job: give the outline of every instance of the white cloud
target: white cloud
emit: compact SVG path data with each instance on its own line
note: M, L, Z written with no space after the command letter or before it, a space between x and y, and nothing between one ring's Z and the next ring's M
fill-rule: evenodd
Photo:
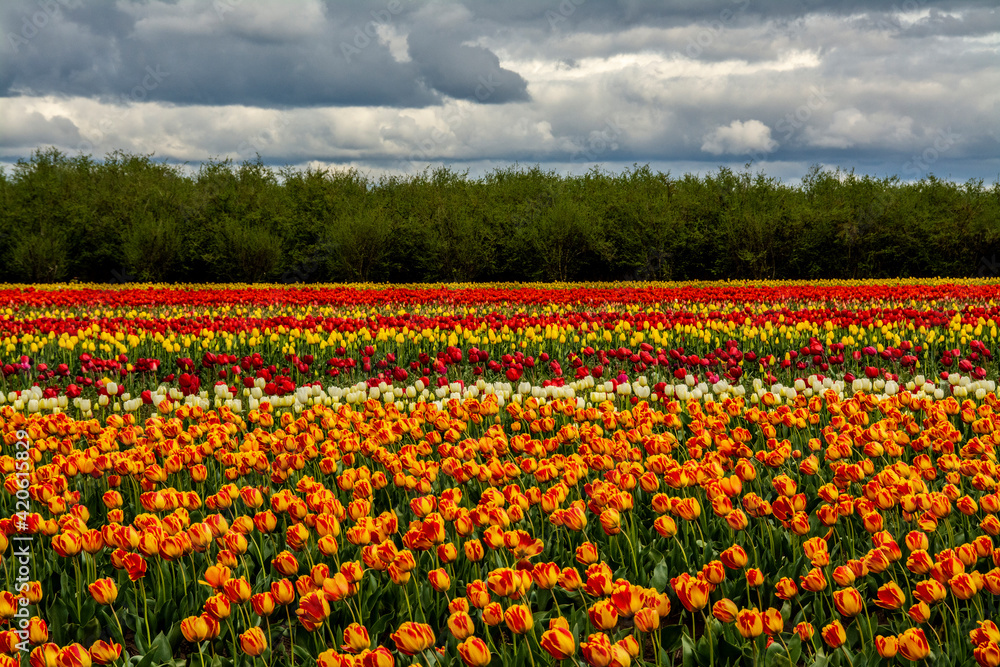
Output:
M829 124L824 128L809 128L805 134L806 141L811 145L819 147L844 149L861 145L868 146L906 147L915 139L913 118L886 112L877 112L866 114L854 107L835 111Z
M996 120L1000 102L1000 12L985 4L946 15L938 10L895 14L854 2L829 11L801 1L791 13L755 5L724 21L712 3L581 3L557 28L550 28L544 3L406 2L373 6L304 0L293 7L261 0L118 0L114 6L97 2L53 24L0 60L5 125L0 137L0 162L27 156L35 147L53 145L72 154L81 149L99 158L116 148L194 164L212 157L252 158L257 151L269 164L338 164L407 171L416 163L478 165L537 164L548 167L649 163L674 172L708 170L754 153L754 164L786 174L814 163L896 172L945 133L952 138L935 168L946 172L945 161L971 165L960 174L994 179L1000 165ZM0 22L17 27L36 0L0 2ZM170 73L139 96L129 95L148 76L147 64ZM349 61L340 46L354 41L357 28L369 31ZM485 82L496 90L483 105L477 97Z
M394 60L399 63L411 62L407 37L397 26L387 23L382 23L377 26L376 31L380 44L387 47Z
M760 121L752 119L744 122L737 120L732 121L729 126L720 126L705 136L700 150L716 155L729 154L741 154L757 152L771 153L778 147L778 142L772 139L770 128Z

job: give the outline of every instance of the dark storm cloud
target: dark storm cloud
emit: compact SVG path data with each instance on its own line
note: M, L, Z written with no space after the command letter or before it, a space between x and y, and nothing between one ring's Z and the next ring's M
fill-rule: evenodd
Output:
M804 173L809 164L820 163L917 178L932 171L961 179L977 173L992 181L1000 173L1000 13L994 0L616 0L367 0L171 0L92 2L77 0L17 0L1 4L0 93L6 106L0 142L4 155L23 155L46 143L97 155L115 149L151 151L170 159L196 162L219 155L245 159L259 153L272 164L347 164L377 170L418 170L429 164L464 164L475 170L512 162L584 170L594 165L647 163L676 172L752 162L784 176Z
M409 53L419 65L419 70L429 87L455 98L490 103L500 103L528 100L527 83L518 73L500 67L499 58L485 48L450 42L438 34L410 34L409 39Z
M3 94L64 95L118 99L126 97L147 77L149 67L170 73L169 84L146 90L143 99L179 104L236 105L279 107L314 106L382 106L417 107L438 103L442 94L465 99L498 102L527 99L525 80L500 66L497 56L483 47L464 46L442 30L410 35L417 46L408 61L398 62L379 34L383 29L399 27L403 29L418 4L408 0L393 0L383 5L330 3L321 14L305 16L305 5L270 3L286 15L271 23L247 18L262 7L241 0L219 0L198 5L178 3L176 12L162 2L124 7L98 3L84 5L78 0L20 0L0 6L0 17L7 54L0 62L0 90ZM484 80L493 88L492 94L482 94Z

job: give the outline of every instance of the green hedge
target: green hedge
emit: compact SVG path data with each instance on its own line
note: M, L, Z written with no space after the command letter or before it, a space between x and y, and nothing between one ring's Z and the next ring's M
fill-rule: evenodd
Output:
M273 170L259 160L240 163L212 161L191 174L146 155L112 153L102 161L41 149L0 178L0 281L236 281L240 282L650 280L800 278L963 277L1000 274L1000 182L987 187L981 180L958 184L928 176L915 183L812 168L797 187L763 175L724 168L705 176L663 174L641 165L617 174L594 170L582 176L563 176L536 168L500 168L476 180L446 167L409 177L368 178L357 171Z

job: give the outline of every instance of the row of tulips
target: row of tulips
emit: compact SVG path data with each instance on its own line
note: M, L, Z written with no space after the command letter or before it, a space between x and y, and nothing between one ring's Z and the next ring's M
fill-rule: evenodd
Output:
M894 285L667 288L412 290L382 296L409 311L358 318L349 309L378 302L379 292L259 290L11 290L3 332L11 371L0 415L0 548L6 592L0 594L0 666L180 665L349 665L585 663L597 667L639 664L872 665L893 661L999 665L1000 511L996 462L1000 414L992 355L995 316L990 285ZM255 311L286 292L298 311L289 316ZM83 312L83 296L109 308L96 318Z
M144 430L113 414L107 424L2 410L6 443L28 433L31 468L27 495L40 510L4 520L4 553L13 556L19 540L31 535L30 570L40 578L20 597L4 595L0 616L13 621L21 605L43 609L63 644L50 645L43 620L27 621L36 662L48 655L66 665L90 641L92 661L132 640L143 657L177 650L181 637L198 646L197 659L248 656L274 662L311 656L322 664L381 664L428 652L481 665L489 658L580 657L591 665L668 662L683 654L711 663L747 659L860 660L867 656L946 659L945 650L990 664L1000 571L993 539L1000 532L992 453L998 404L994 394L982 402L857 395L843 402L831 391L819 400L765 410L735 398L709 403L578 408L574 401L527 399L502 411L495 401L457 400L405 414L372 399L360 406L316 407L275 416L269 403L246 420L231 411L184 410L148 419ZM2 459L10 501L18 497L18 456ZM951 636L965 629L975 644L964 652ZM376 515L372 506L384 492L388 509ZM58 591L58 598L42 606L45 589ZM206 596L189 585L199 580L212 591Z

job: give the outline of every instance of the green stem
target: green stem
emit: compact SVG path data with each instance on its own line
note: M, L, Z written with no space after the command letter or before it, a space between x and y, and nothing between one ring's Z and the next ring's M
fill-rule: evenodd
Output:
M289 606L285 605L286 613L286 617L288 621L288 626L290 642L290 663L291 667L294 667L294 650L295 646L294 641L294 631L290 616Z
M238 655L238 649L237 638L231 615L227 619L227 623L229 630L231 634L231 638L233 647L232 657L233 665L237 665Z
M703 608L702 613L705 624L705 629L707 634L710 658L710 667L714 667L714 649L711 625L708 617Z
M151 634L149 624L149 618L147 602L144 590L143 579L138 579L138 589L140 592L142 597L144 614L144 619L147 632L147 651L150 647L151 643Z
M114 617L120 633L121 641L124 642L124 634L123 630L122 625L115 611L113 606L109 605L110 608Z

